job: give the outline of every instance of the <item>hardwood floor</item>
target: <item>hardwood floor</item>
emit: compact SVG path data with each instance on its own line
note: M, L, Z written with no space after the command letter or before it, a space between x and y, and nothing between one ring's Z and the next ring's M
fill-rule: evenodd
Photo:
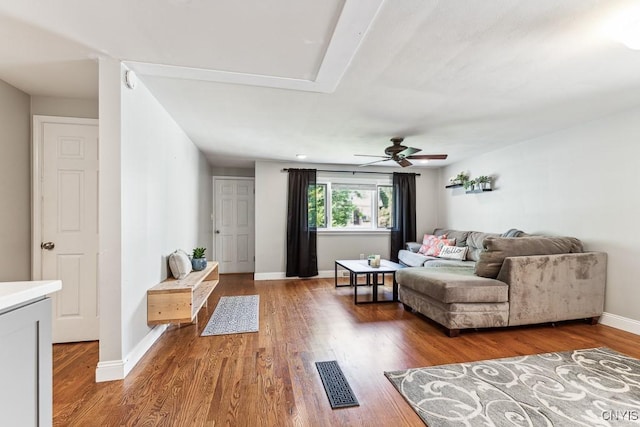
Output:
M320 426L420 426L424 424L384 376L383 371L537 353L605 346L640 359L640 337L610 327L576 322L539 326L462 332L458 338L448 338L441 327L418 315L404 311L401 304L354 305L350 288L334 289L333 279L320 279L254 282L249 275L222 275L220 283L209 299L209 307L201 311L198 325L170 327L124 380L105 383L94 383L98 352L97 342L54 345L54 425L59 426ZM260 329L258 333L199 337L220 296L260 294ZM360 403L359 407L331 410L314 362L337 359Z

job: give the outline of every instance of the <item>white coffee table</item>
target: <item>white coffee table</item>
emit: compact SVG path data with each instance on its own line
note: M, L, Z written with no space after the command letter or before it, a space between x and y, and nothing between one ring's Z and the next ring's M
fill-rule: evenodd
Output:
M380 267L371 267L366 260L335 260L335 287L340 287L353 286L354 290L354 304L389 302L398 302L398 285L395 278L395 272L403 267L402 265L388 260L380 260ZM384 284L384 280L385 274L392 274L393 280L393 298L390 300L378 300L378 286ZM372 297L371 301L358 301L357 296L357 290L358 286L372 286ZM341 267L349 271L349 284L338 284L338 267ZM358 275L365 275L366 279L366 283L358 283Z

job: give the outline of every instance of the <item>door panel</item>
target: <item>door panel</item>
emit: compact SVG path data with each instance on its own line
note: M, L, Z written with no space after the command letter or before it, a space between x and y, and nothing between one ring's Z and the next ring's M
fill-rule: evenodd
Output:
M220 273L254 272L254 256L254 180L228 179L216 179L214 201L215 199L215 236L216 258L220 264Z
M47 123L42 126L42 166L41 179L42 203L41 208L42 242L53 242L53 248L49 250L43 248L41 254L41 279L61 279L63 284L62 290L52 295L53 311L53 342L68 342L97 340L99 336L99 324L97 312L97 253L98 249L97 208L98 174L98 129L95 125Z
M80 316L81 312L81 279L80 275L82 255L71 254L67 255L59 255L57 258L58 266L57 270L59 279L63 281L65 292L59 294L56 303L55 309L58 317L62 318L75 317Z

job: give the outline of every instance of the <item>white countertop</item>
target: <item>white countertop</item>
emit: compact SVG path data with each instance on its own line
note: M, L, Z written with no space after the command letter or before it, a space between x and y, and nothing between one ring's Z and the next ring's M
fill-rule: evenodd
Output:
M61 280L44 280L40 281L3 282L0 282L0 310L24 303L25 302L42 297L50 293L56 292L62 289L62 284Z

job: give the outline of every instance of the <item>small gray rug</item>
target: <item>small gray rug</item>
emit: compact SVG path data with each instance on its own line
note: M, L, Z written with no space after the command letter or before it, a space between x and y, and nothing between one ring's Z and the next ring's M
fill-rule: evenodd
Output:
M247 296L227 296L221 297L212 315L202 333L201 336L232 334L252 332L257 332L259 327L259 295L249 295Z
M404 370L384 373L427 425L434 427L463 426L587 426L640 426L640 360L616 352L606 348L596 348L562 352Z

